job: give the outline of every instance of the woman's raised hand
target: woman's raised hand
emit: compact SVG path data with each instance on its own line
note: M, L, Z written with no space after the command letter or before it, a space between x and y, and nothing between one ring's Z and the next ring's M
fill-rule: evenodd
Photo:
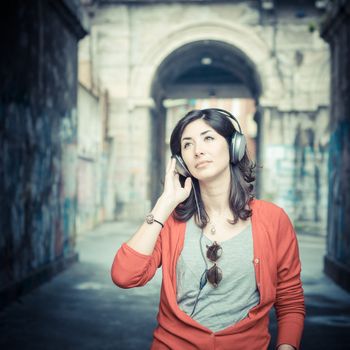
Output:
M190 177L187 177L184 184L184 187L182 187L179 179L179 175L175 169L176 162L175 158L171 158L167 165L165 177L164 188L163 192L162 197L171 202L175 207L189 197L191 191L191 187L192 181Z

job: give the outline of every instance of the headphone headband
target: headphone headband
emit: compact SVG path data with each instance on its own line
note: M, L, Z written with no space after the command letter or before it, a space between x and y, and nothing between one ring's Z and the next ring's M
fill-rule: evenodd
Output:
M222 114L224 114L228 117L232 119L237 123L239 130L240 134L242 134L241 126L240 125L237 119L230 113L225 110L218 108L205 108L207 109L202 109L203 112L208 111L213 111L213 110L218 112Z

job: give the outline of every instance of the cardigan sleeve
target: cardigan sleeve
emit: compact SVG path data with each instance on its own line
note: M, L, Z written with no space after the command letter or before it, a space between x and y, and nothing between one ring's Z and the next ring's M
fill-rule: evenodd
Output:
M278 326L277 347L282 344L289 344L299 349L302 334L304 325L305 312L304 295L300 276L301 270L301 264L299 254L298 244L295 231L289 218L283 209L279 221L277 236L277 283L275 308Z
M123 243L116 254L111 269L111 278L116 285L122 288L130 288L142 286L144 285L152 279L156 272L157 268L161 266L162 237L163 231L169 230L167 222L166 222L158 237L153 251L151 255L146 255L138 252L132 248L127 243Z

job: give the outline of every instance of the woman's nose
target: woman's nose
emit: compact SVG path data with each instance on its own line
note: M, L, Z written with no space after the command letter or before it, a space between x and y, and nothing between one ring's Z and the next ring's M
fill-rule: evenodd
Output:
M195 157L198 157L204 154L203 150L201 146L202 145L199 145L197 144L194 149L194 153Z

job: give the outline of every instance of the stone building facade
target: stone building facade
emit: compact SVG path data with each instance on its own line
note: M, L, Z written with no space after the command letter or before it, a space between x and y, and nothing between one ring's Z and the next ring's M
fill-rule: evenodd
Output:
M322 26L322 36L329 42L331 50L331 102L330 125L329 166L328 180L329 184L328 207L327 246L327 253L325 257L325 272L342 287L350 292L350 175L350 66L349 62L350 56L350 3L345 0L336 0Z
M78 121L77 144L78 149L77 182L77 215L76 219L77 233L79 234L91 229L106 219L105 213L106 181L108 165L109 139L107 134L108 114L108 92L101 89L97 82L92 79L92 74L90 60L91 41L87 37L79 41L78 54L78 80L79 78L77 105L78 111Z
M254 102L257 127L256 147L258 164L263 166L258 173L257 185L259 196L283 206L297 223L315 233L325 234L327 215L327 154L329 135L329 48L318 32L318 23L324 12L323 2L305 1L301 6L291 2L249 1L84 1L91 20L90 32L92 79L110 92L108 135L112 141L108 167L106 214L108 218L142 218L159 194L166 161L166 119L168 111L164 100L203 98L251 98Z
M108 144L108 140L106 136L106 125L108 114L107 108L108 96L107 92L94 91L88 86L79 83L78 89L77 108L78 113L77 148L77 207L76 226L78 234L82 233L93 228L97 225L105 220L104 204L106 193L105 179L107 175Z
M0 155L0 308L23 293L32 289L77 259L75 248L76 231L77 193L76 173L77 159L77 42L87 33L83 24L83 14L79 1L48 1L44 0L28 1L15 0L10 2L2 2L0 6L0 26L2 35L0 62Z

